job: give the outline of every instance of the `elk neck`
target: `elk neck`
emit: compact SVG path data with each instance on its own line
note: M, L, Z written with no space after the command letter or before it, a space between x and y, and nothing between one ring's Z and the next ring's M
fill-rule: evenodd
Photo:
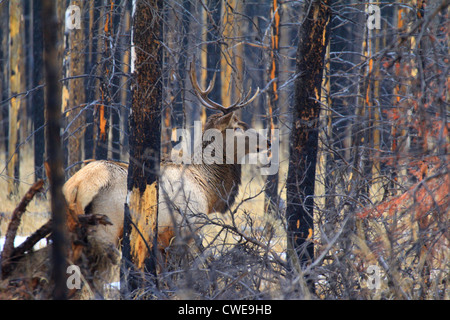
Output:
M189 165L189 169L193 176L204 190L208 201L209 209L209 213L218 211L217 212L225 213L233 204L238 193L239 187L241 183L241 164L206 164L193 164Z

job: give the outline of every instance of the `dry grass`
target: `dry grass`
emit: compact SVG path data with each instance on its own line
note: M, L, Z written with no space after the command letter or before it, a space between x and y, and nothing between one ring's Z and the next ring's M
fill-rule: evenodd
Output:
M8 194L8 182L9 178L6 174L4 155L0 155L0 168L0 237L5 234L12 212L20 201L21 197L27 192L29 188L34 182L34 168L33 157L26 157L22 156L20 160L20 181L17 194L10 197ZM23 236L27 236L46 223L49 217L49 204L47 200L44 196L38 196L28 205L27 210L23 216L21 224L18 231L18 235Z

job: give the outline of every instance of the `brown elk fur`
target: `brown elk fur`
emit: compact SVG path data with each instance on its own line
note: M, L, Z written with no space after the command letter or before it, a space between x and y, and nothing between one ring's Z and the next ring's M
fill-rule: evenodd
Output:
M218 212L224 213L235 201L241 181L241 165L235 162L234 164L179 164L171 162L162 162L161 166L158 226L159 246L163 249L168 246L174 235L180 235L184 238L194 233L200 225L197 215ZM99 226L92 236L94 240L107 245L117 245L122 236L124 204L126 200L127 188L127 165L112 161L100 160L89 163L67 181L63 190L68 202L78 208L81 214L90 213L103 214L109 217L113 224L112 226ZM233 113L224 115L220 113L210 116L204 130L212 128L220 130L223 136L223 154L225 158L226 137L225 130L239 128L244 131L249 127L238 119ZM249 146L246 146L245 154L249 153Z
M213 82L204 91L198 85L193 65L191 65L191 81L196 95L204 106L221 112L208 117L204 130L214 129L218 130L222 139L222 145L216 140L220 135L209 141L204 141L202 151L207 147L217 153L218 159L222 156L223 164L203 162L199 164L180 164L172 162L161 162L159 181L158 226L158 237L160 249L165 249L171 242L174 237L186 241L191 238L203 224L202 215L218 212L224 213L235 201L241 181L241 166L238 162L237 144L235 140L244 141L244 156L250 153L252 141L257 141L255 151L259 153L259 144L268 142L265 138L250 130L245 133L249 126L238 119L233 111L237 110L247 105L257 97L259 90L250 98L248 94L230 106L225 107L209 99L207 95L212 90ZM127 166L121 163L110 161L95 161L88 164L67 181L64 187L64 193L69 204L76 208L81 213L105 214L112 222L113 226L101 226L91 235L94 242L102 243L107 246L117 245L123 233L124 206L127 196ZM228 158L235 161L231 164L227 161L227 136L233 139L234 149L234 158ZM145 216L140 215L134 223L138 226L147 220ZM233 132L231 136L226 134L229 129Z

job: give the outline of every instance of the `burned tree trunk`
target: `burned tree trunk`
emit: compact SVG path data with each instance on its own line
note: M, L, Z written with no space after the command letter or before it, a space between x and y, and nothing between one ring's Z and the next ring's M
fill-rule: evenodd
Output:
M62 189L64 182L64 177L63 164L64 160L60 134L61 130L61 88L59 80L61 75L61 62L58 57L58 31L60 28L55 6L55 2L51 0L42 1L42 8L41 15L43 23L44 56L45 80L46 85L45 92L45 107L47 123L46 140L47 145L50 182L51 206L53 226L52 231L52 240L53 244L52 255L52 276L55 286L53 292L53 299L63 299L67 298L66 274L67 266L66 258L67 252L66 225L66 204Z
M44 169L45 141L44 126L45 122L44 109L44 89L39 89L31 97L32 114L35 132L34 135L34 152L35 180L37 181L44 178L45 174ZM44 81L43 66L43 45L41 35L42 37L42 24L40 18L39 20L42 5L40 1L33 1L33 41L32 40L33 48L33 68L32 86L35 87L42 85Z
M315 173L318 143L318 131L321 88L327 32L327 25L330 19L329 1L311 0L306 2L304 19L300 27L299 43L296 60L297 77L295 81L295 94L293 110L293 121L290 139L290 155L287 182L287 207L286 216L288 224L288 245L291 262L298 261L301 267L313 259L314 251L312 240L313 234L313 217Z
M162 30L161 16L162 0L153 0L151 1L137 1L133 19L133 48L136 53L131 55L136 60L132 61L134 80L132 90L132 111L129 119L130 131L130 162L128 174L128 201L125 205L123 252L123 265L125 270L132 271L132 266L147 274L156 274L156 253L158 186L158 179L160 162L161 126L162 83L161 75L162 61L161 46L160 42ZM125 282L123 272L121 280L123 285L129 284L128 290L133 289L141 285L140 277L131 277Z
M268 90L268 95L267 99L268 103L268 107L267 114L268 118L269 138L272 145L279 143L273 135L274 130L278 125L278 117L279 93L278 89L279 85L279 56L280 52L279 44L280 36L281 6L277 0L274 0L272 6L271 13L272 27L271 25L272 32L271 37L271 47L269 59L268 78L271 84ZM273 215L277 215L280 201L278 193L278 184L279 176L277 171L276 173L267 177L265 192L265 202L264 206L267 213Z

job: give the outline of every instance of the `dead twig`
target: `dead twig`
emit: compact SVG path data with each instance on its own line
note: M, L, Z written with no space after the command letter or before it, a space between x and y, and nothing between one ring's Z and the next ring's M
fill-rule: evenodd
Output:
M1 257L1 264L2 276L3 280L6 277L5 270L7 271L11 256L14 250L14 242L17 232L19 226L21 221L22 216L26 209L26 208L37 192L41 191L43 186L44 182L43 180L39 180L33 184L12 213L11 220L8 226L7 232L5 238L5 242Z
M42 239L46 237L51 233L52 227L52 221L50 220L37 230L31 235L21 244L16 248L15 247L10 257L11 260L13 261L20 257L26 252L31 250L34 246L37 243Z

